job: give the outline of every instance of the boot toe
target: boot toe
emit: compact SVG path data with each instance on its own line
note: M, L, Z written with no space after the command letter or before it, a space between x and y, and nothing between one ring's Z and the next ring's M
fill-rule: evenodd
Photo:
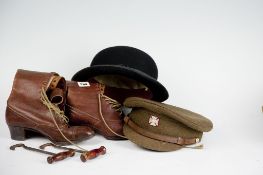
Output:
M75 126L74 131L75 129L75 136L76 140L82 140L90 138L94 136L95 134L94 130L89 127L85 126Z

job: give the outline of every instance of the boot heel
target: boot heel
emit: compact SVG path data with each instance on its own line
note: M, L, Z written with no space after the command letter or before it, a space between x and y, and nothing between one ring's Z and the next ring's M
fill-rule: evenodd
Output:
M10 130L11 137L13 140L24 141L26 138L26 132L24 128L20 127L9 126L9 130Z

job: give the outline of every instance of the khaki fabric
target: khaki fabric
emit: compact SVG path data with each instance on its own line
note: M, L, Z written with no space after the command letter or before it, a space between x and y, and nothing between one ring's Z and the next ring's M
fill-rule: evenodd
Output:
M182 123L191 128L202 132L206 132L210 131L213 127L213 125L211 121L205 117L201 115L185 109L170 105L149 100L141 98L133 97L132 97L125 99L124 106L134 108L138 107L147 109L153 112L158 114L162 114L166 116L176 120Z
M124 102L124 106L132 108L132 112L128 116L130 120L140 128L148 132L157 134L159 135L173 137L173 138L194 139L201 141L203 132L207 132L211 130L213 126L212 122L208 119L201 115L188 110L170 105L136 97L129 97ZM177 150L186 146L152 138L137 131L130 126L130 125L126 123L123 128L124 135L131 141L140 146L147 149L158 151L172 151Z
M131 114L129 115L130 119L140 127L145 129L154 133L171 136L178 137L178 136L186 138L199 138L202 136L202 132L193 129L176 120L173 119L162 114L158 114L154 112L147 110L143 108L134 108ZM153 127L153 126L149 124L149 121L152 116L156 117L160 120L157 127Z

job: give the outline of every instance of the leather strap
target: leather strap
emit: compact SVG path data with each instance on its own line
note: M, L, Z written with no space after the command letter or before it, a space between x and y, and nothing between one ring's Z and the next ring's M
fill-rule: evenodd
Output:
M51 80L50 84L49 85L48 89L52 90L55 89L62 78L61 76L56 75L52 77Z
M148 131L140 127L131 120L130 119L129 117L125 116L124 118L124 122L131 128L136 132L142 135L156 140L172 143L180 145L188 145L197 143L201 140L198 138L189 138L175 137L164 135L159 134Z

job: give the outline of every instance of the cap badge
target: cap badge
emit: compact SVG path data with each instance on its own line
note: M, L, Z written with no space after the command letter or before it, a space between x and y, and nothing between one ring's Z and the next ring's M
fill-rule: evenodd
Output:
M155 116L151 116L149 119L149 123L150 125L155 127L159 125L159 118Z

